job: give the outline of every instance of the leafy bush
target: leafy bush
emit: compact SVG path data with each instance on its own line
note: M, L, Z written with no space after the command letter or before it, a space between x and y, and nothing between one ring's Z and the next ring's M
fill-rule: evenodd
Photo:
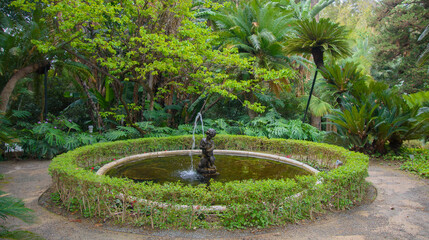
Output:
M349 86L350 89L344 89L342 95L337 102L341 103L338 109L334 110L327 118L336 126L338 133L344 140L350 142L350 148L359 151L377 153L383 154L387 153L386 145L389 143L389 147L396 152L397 152L405 140L420 139L425 138L429 133L429 108L425 106L429 103L429 92L423 92L407 95L401 95L397 89L393 88L389 88L387 84L372 81L366 82L362 78L359 82L355 82L353 86Z
M25 153L40 158L51 158L58 154L74 149L80 146L96 143L100 140L96 134L92 135L81 131L79 126L71 121L63 118L53 118L45 120L45 122L39 122L33 125L21 122L20 125L25 128L21 130L19 139L22 147Z
M406 157L407 160L402 164L400 168L403 170L408 170L406 171L414 172L423 177L428 178L429 178L429 150L419 149L412 149L414 150L410 150Z
M163 138L148 138L102 143L82 147L54 158L49 169L63 205L69 209L78 210L86 217L99 216L121 222L132 222L138 226L145 225L158 228L186 228L224 226L228 228L265 227L312 217L314 213L321 212L325 208L344 209L359 201L364 193L368 164L368 159L365 155L348 151L340 147L324 144L295 140L272 139L243 136L218 135L214 138L217 149L244 150L265 152L283 155L291 155L292 158L310 163L330 171L313 176L283 180L239 181L224 183L212 182L209 186L201 185L194 187L180 183L166 183L161 185L152 183L135 183L130 180L95 175L91 168L125 156L147 152L187 149L192 145L192 136L167 137ZM203 208L219 204L226 205L226 211L204 211ZM340 159L345 165L335 169L335 162ZM178 207L183 204L192 207ZM213 221L205 221L207 216ZM202 136L197 136L199 142ZM319 180L321 184L314 184ZM298 193L297 197L290 197Z

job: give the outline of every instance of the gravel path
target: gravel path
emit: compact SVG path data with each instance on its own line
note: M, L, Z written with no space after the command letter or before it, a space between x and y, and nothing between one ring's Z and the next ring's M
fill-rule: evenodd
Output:
M261 231L238 231L208 230L186 231L142 231L138 233L126 233L124 229L111 230L99 225L84 220L81 222L75 221L73 217L66 217L55 214L38 205L38 198L51 185L51 179L47 170L50 161L9 161L0 163L0 173L5 174L6 178L0 185L1 189L17 197L22 198L28 207L34 210L38 220L33 224L26 224L19 220L10 218L7 223L39 234L47 239L65 239L69 240L78 239L170 239L174 238L225 239L429 239L429 181L397 170L393 167L374 162L370 163L368 180L373 184L377 191L377 196L373 202L359 206L347 211L332 212L319 216L317 220L304 222Z

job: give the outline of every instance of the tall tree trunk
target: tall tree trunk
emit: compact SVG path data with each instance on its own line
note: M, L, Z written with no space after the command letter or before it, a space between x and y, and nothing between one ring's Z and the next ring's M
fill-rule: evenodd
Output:
M311 53L313 57L313 59L318 69L322 69L324 66L323 52L323 48L321 47L314 47L316 48L312 48L312 52Z
M323 69L324 67L323 52L323 48L321 47L314 47L316 48L312 48L312 52L313 59L316 65L316 71L313 80L311 89L309 95L306 108L302 122L305 122L306 115L310 104L311 98L313 91L315 83L317 76L318 70Z
M43 62L41 63L37 63L27 66L16 71L9 80L3 89L0 94L0 111L6 111L9 101L11 95L18 81L26 76L31 73L38 72L42 69L46 67L51 63L47 62Z
M311 125L315 127L320 130L321 130L321 117L318 117L311 114Z

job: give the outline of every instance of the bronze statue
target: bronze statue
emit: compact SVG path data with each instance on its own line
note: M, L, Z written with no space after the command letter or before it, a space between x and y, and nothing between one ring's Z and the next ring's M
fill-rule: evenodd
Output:
M216 134L216 131L213 129L209 129L205 132L206 134L206 138L203 138L200 143L200 149L202 149L202 156L198 167L197 172L204 175L213 175L217 174L216 171L216 166L214 165L215 161L215 158L213 154L214 148L215 147L214 143L212 139Z

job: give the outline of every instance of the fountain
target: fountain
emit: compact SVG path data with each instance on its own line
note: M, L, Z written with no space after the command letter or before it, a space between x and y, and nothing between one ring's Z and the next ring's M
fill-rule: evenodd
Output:
M207 137L202 139L200 143L200 149L202 149L202 155L197 171L199 173L206 177L214 176L218 174L216 168L215 164L214 166L215 158L213 152L215 147L214 143L212 139L216 134L216 131L213 129L208 129L206 133Z
M292 160L283 159L279 160L277 156L247 152L224 150L215 150L215 144L213 139L216 135L216 131L210 128L204 133L199 145L201 151L195 150L195 132L199 118L203 128L202 115L199 112L195 120L192 138L192 150L188 151L184 150L165 152L160 152L131 156L108 164L99 170L97 174L105 174L114 177L128 178L138 182L143 182L150 181L158 183L175 182L179 181L185 183L193 185L197 185L201 183L209 183L211 179L222 182L253 179L253 180L291 178L318 172L318 171L304 164ZM215 151L219 158L222 171L222 175L220 175L215 164ZM201 158L196 170L193 161L193 155L201 154ZM191 166L187 169L183 169L184 165L189 161L189 157L191 161ZM188 155L188 158L182 155ZM156 154L155 158L152 156Z
M56 157L51 163L49 168L55 189L59 193L64 204L80 208L82 212L91 216L98 216L123 223L128 223L155 228L186 228L215 227L224 226L229 228L242 227L267 227L266 219L274 220L267 225L279 225L311 215L326 206L342 209L348 207L365 193L368 159L365 155L348 151L342 148L323 144L292 140L260 138L244 136L205 134L205 141L213 141L216 145L216 150L211 149L214 144L206 149L199 164L195 163L190 167L198 170L213 167L215 161L220 174L215 176L208 187L203 181L190 182L180 176L179 172L189 168L189 155L200 155L202 150L190 150L194 136L177 136L157 138L146 138L97 144L83 147ZM305 176L301 177L287 176L289 166L303 171ZM128 176L113 176L107 173L122 169L132 173ZM327 171L319 175L317 169L296 160L304 161ZM132 172L142 172L144 174L133 179ZM94 166L102 166L95 175ZM203 142L201 137L195 136L198 142ZM335 164L338 159L344 164ZM136 168L140 163L143 168ZM196 172L196 176L203 176Z

